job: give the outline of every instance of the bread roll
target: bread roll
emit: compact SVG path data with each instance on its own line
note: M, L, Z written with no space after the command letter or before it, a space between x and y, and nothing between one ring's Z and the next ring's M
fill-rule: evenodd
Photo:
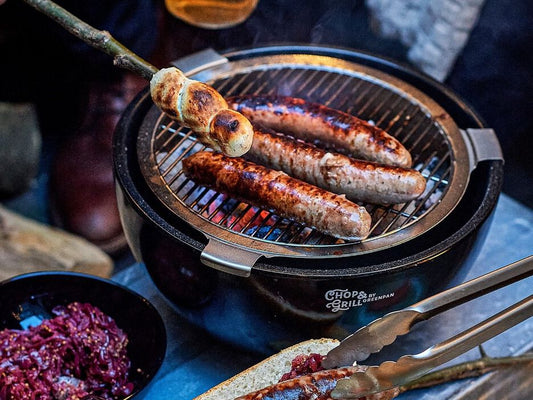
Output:
M177 68L172 67L162 69L155 73L150 82L150 90L153 101L160 109L172 118L195 132L199 140L206 145L231 157L240 156L246 153L251 148L253 137L253 128L248 119L236 111L229 109L226 101L214 88L201 82L189 79Z
M278 382L283 374L291 370L291 363L294 358L299 355L312 353L325 354L338 345L339 340L323 338L310 340L293 345L249 368L214 387L208 391L193 400L232 400L236 398L261 389Z

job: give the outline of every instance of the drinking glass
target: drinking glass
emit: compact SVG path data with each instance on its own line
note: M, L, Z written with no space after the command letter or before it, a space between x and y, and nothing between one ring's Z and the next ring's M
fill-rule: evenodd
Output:
M210 29L218 29L232 27L246 20L256 7L259 0L165 0L165 4L168 11L176 17L195 26Z

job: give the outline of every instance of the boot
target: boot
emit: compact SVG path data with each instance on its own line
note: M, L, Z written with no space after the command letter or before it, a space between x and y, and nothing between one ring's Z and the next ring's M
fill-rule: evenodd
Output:
M88 100L84 118L78 130L58 148L50 173L49 192L52 223L68 231L83 237L111 255L115 255L126 249L127 245L120 221L114 184L112 157L112 138L115 127L124 109L140 90L147 85L146 81L130 74L124 74L117 82L107 83L99 82L92 84L88 90Z

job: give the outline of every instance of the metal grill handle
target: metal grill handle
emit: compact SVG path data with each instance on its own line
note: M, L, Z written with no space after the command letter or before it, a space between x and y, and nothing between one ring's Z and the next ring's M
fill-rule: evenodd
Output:
M229 245L215 238L211 237L201 254L200 259L204 264L220 271L244 277L249 277L253 266L258 259L262 254L257 253L247 250L240 249L233 244Z
M472 129L470 128L465 130L460 130L466 144L470 163L470 173L474 170L479 162L490 160L504 160L502 151L496 134L494 130L489 128L481 129Z

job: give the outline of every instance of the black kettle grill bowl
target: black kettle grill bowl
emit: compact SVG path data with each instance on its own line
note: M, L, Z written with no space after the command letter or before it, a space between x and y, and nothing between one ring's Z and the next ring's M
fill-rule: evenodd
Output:
M487 160L480 162L472 172L464 195L450 214L429 231L398 245L372 252L345 257L310 258L295 258L288 256L261 258L256 262L249 277L241 277L211 268L200 261L200 254L208 242L204 235L167 208L148 186L140 168L137 152L138 132L145 116L153 105L147 88L129 106L118 125L114 139L114 160L119 208L122 222L130 247L136 258L145 265L151 278L162 294L180 315L204 328L216 337L253 351L268 354L297 341L324 336L342 338L359 327L388 312L407 306L440 290L452 282L460 280L475 258L490 224L490 220L501 190L503 175L503 160ZM318 47L274 47L238 51L225 55L230 59L285 52L323 54L374 68L401 79L429 96L446 110L460 128L485 128L483 121L469 106L443 85L404 66L367 54L349 50Z

